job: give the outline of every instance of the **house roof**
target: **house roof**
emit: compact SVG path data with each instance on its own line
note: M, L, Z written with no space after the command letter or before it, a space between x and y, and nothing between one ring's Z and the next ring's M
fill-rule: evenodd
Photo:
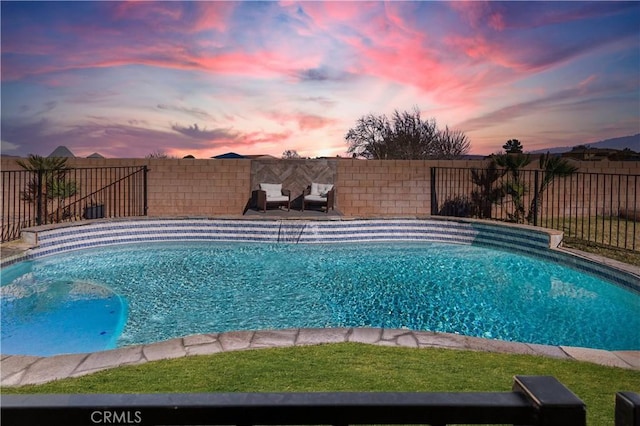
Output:
M230 152L228 153L218 155L211 158L218 159L240 159L245 158L245 156L232 152Z
M245 155L244 158L251 159L276 159L278 158L271 155L265 154L259 154L257 155Z

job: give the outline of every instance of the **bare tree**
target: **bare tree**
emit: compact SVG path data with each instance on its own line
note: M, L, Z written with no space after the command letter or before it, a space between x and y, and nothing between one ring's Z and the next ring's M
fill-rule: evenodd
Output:
M302 158L298 153L296 150L285 150L282 155L282 159L298 159Z
M470 142L465 134L458 130L450 130L447 125L444 130L438 132L434 157L442 159L455 159L467 153L470 148Z
M390 125L386 116L377 116L371 114L358 118L356 127L349 130L345 138L350 144L348 152L367 159L381 159L387 156L386 144L390 131Z
M387 143L390 153L390 158L401 159L413 159L428 158L434 155L436 150L436 143L438 135L437 125L434 119L426 120L422 120L419 110L416 109L412 112L403 112L395 111L392 118L392 126Z
M155 151L146 155L145 158L148 159L165 159L170 158L168 154L164 151L160 150L156 150L158 151Z
M447 127L442 131L438 130L436 122L433 118L425 120L421 118L419 110L415 107L413 111L395 111L390 119L383 115L378 116L371 114L359 118L355 127L349 130L345 137L349 145L348 152L357 157L362 157L368 159L418 159L441 158L454 158L468 152L470 144L463 132L451 130Z

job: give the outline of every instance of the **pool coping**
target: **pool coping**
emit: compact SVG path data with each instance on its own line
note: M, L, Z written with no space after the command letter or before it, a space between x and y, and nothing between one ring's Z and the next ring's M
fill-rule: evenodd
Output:
M640 351L610 351L575 347L543 345L495 340L438 332L415 331L403 329L361 328L332 328L318 329L296 328L292 329L249 331L237 331L221 333L192 335L144 345L137 345L99 352L41 357L18 355L3 355L1 359L2 364L0 385L8 387L41 384L66 378L80 377L100 371L128 365L138 365L154 361L245 350L303 346L349 342L374 345L409 348L434 348L531 355L574 361L587 362L607 366L640 371Z
M640 370L640 351L615 351L565 346L555 346L495 340L447 333L373 328L299 329L252 331L239 331L189 336L143 345L130 346L100 352L42 357L19 355L0 355L0 386L18 386L44 383L69 377L76 377L119 366L140 364L156 360L239 350L348 342L356 342L376 345L419 348L427 347L534 355L587 362L608 366ZM562 232L538 227L500 223L501 226L512 226L549 234L550 250L563 253L597 263L640 277L640 268L600 256L561 247ZM487 223L494 224L494 221L426 216L419 217L359 218L354 217L292 218L265 217L260 219L273 221L290 220L326 220L330 221L418 219ZM2 264L24 258L26 252L37 244L37 238L30 243L22 241L2 245ZM130 219L104 219L43 226L29 229L31 232L108 222L121 222ZM220 220L256 220L256 216L248 217L229 216L225 217L137 217L133 220L201 219Z

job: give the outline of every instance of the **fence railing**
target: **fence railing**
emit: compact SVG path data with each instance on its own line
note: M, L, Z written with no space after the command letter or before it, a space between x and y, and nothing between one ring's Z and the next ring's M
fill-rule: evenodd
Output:
M556 177L541 170L520 170L515 176L500 169L446 168L431 168L431 203L433 215L471 217L502 220L562 230L566 239L575 239L612 247L640 252L640 175L589 173L576 172L566 177Z
M53 223L110 217L144 216L147 211L147 166L133 167L73 168L53 172L45 170L31 171L1 171L2 197L2 242L9 241L19 238L21 230L28 227Z
M16 425L64 424L70 426L98 424L183 425L225 425L236 424L247 425L328 424L335 425L358 424L429 424L435 426L450 424L497 424L586 426L586 406L579 398L551 376L515 376L512 392L452 393L266 393L99 395L0 395L0 403L3 425L11 426Z

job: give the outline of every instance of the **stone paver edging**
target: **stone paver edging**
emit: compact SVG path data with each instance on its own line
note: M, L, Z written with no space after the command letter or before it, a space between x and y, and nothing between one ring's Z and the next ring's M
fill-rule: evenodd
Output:
M18 386L30 384L39 384L70 377L77 377L120 366L141 364L156 360L251 349L313 345L331 343L351 342L387 346L422 348L432 347L534 355L590 362L608 366L640 370L640 351L621 351L613 352L602 350L560 346L550 346L493 340L445 333L412 331L403 329L358 328L330 328L326 329L295 329L233 332L196 335L155 343L86 354L74 354L45 357L14 355L3 355L1 359L1 373L0 386Z

